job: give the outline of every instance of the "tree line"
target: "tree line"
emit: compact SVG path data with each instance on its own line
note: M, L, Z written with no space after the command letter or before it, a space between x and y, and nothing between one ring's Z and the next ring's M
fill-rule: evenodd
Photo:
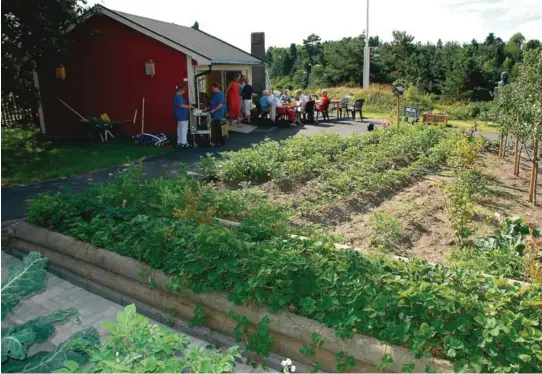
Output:
M425 93L436 95L445 100L454 101L486 101L492 99L492 94L502 72L507 72L513 80L518 74L518 67L526 52L542 47L541 41L536 39L528 40L520 33L516 33L507 42L491 33L481 42L474 39L469 43L446 42L428 43L415 42L414 37L403 31L393 31L393 40L384 43L378 36L368 38L371 49L371 74L370 79L372 83L391 84L398 81L413 85ZM269 47L266 53L269 74L273 82L302 88L345 85L353 87L362 85L363 49L365 45L365 36L347 37L337 41L322 41L318 35L311 34L299 45L292 43L289 48Z

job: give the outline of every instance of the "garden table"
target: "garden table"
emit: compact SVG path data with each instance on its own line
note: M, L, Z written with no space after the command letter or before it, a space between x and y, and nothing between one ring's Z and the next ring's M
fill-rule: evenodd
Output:
M340 110L340 100L330 100L330 106L333 105L337 106L336 107L335 109L336 111L336 117L339 118ZM319 105L321 104L321 100L315 102L315 106Z

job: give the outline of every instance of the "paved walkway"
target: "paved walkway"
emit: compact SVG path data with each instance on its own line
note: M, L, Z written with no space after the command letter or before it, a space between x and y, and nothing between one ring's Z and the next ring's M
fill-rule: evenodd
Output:
M367 120L354 122L350 121L332 121L328 123L322 123L311 125L307 125L303 128L289 128L261 126L249 134L243 134L231 132L229 140L225 146L218 148L193 148L177 150L143 161L144 173L148 179L176 173L181 163L190 169L199 161L200 157L208 153L215 153L225 151L232 151L249 147L253 144L259 143L267 137L273 140L282 140L296 134L304 134L311 135L325 131L335 132L346 136L356 132L360 133L367 132L367 124L371 121ZM76 192L81 192L87 189L91 184L105 182L111 179L110 175L127 166L123 165L96 172L32 185L7 187L1 187L1 221L22 218L26 212L26 200L37 196L42 193L59 191L67 187Z
M40 351L50 351L66 340L76 332L91 326L98 328L102 342L107 338L107 332L101 326L107 321L115 321L117 313L124 307L87 291L59 278L49 273L45 291L21 302L2 322L2 328L15 324L20 324L59 309L74 308L78 309L80 314L80 324L74 319L63 325L56 325L56 334L44 344L36 344L30 347L29 354L33 354ZM1 259L2 283L7 277L10 266L22 261L2 251ZM256 369L237 362L235 372L242 373L256 373L265 372L260 368ZM210 343L190 336L192 345L206 346ZM155 325L160 323L151 320Z

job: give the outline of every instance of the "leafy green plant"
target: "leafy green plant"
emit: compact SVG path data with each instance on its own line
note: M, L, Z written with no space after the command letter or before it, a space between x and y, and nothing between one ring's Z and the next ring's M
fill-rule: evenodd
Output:
M393 362L393 360L390 354L384 354L381 359L380 363L376 366L379 371L383 371L388 369L392 366Z
M415 368L415 364L413 363L405 363L404 365L403 363L401 370L404 372L411 373L413 372Z
M96 373L105 372L141 372L145 373L160 372L230 372L234 369L235 359L241 356L238 347L231 347L222 353L209 351L202 347L189 345L190 339L186 335L174 333L158 325L150 324L147 318L136 313L135 305L129 305L122 311L117 312L117 322L109 322L104 325L110 336L102 346L95 346L87 347L90 354L90 361L88 365L82 365L72 360L66 360L63 369L56 372L92 372ZM70 343L76 347L81 341L74 340Z
M370 222L372 225L372 230L373 238L371 244L380 249L386 249L391 250L395 245L399 243L401 237L402 229L400 222L394 217L378 212L374 212L370 217Z
M309 345L303 345L300 349L300 353L307 357L312 357L316 355L316 350L322 345L324 341L323 337L320 334L312 332L311 337L311 344Z
M238 322L234 330L234 336L237 342L243 341L245 342L248 350L262 357L268 357L272 350L274 340L270 335L269 325L270 321L269 317L263 316L260 321L256 326L255 332L251 334L249 331L250 324L247 318L232 311L228 313L228 317Z
M451 220L453 231L460 245L464 245L467 238L474 233L470 224L476 212L474 202L475 197L479 195L483 195L487 193L486 184L484 179L476 168L478 157L483 148L484 143L482 139L472 139L459 134L455 134L438 145L433 156L437 159L446 159L446 163L448 167L452 168L455 178L454 183L445 186L446 203L445 205Z
M18 372L22 373L35 372L50 372L61 367L64 359L68 358L83 363L89 358L84 349L73 348L68 344L74 339L78 339L90 345L99 343L99 337L96 329L90 328L82 331L70 338L51 352L44 351L28 356L28 350L32 345L46 342L55 332L55 325L67 322L70 318L78 315L78 311L73 309L59 310L37 318L20 325L15 325L2 329L1 355L2 359L2 372ZM8 277L2 285L2 318L6 317L21 300L44 290L47 273L46 269L48 261L38 252L32 252L24 258L22 263L14 265L10 268Z
M520 280L527 276L529 265L535 266L539 262L537 256L533 250L527 252L534 254L531 256L526 256L526 246L529 240L534 241L540 237L540 230L531 227L524 223L522 219L517 217L500 220L499 227L492 236L475 239L473 247L457 248L453 248L447 255L449 264L453 267L481 271L485 273Z
M10 268L8 278L2 283L1 294L1 312L3 320L21 300L29 297L34 294L42 291L45 287L45 281L47 273L47 259L42 257L39 252L32 252L24 258L23 263L14 265Z
M198 303L195 308L194 311L194 316L189 322L188 327L192 328L196 326L200 326L204 324L205 320L205 315L203 309L203 305L202 303Z
M341 351L341 352L337 353L335 357L336 363L337 363L336 368L338 372L343 372L350 368L354 368L356 364L354 358Z

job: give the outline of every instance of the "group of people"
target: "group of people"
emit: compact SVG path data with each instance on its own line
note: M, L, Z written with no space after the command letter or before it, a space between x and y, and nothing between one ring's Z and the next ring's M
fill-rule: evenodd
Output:
M291 98L289 89L285 89L282 93L276 90L273 94L268 90L264 90L259 102L263 112L268 112L271 120L275 122L277 115L287 115L292 126L303 126L296 113L304 113L310 98L304 94L302 90L297 90L295 100ZM226 89L225 94L227 100L228 118L231 124L235 118L239 125L241 121L251 123L252 100L253 88L246 77L237 73ZM174 112L177 123L177 146L182 147L190 147L187 139L189 120L189 110L194 109L192 105L188 104L184 98L188 88L184 85L178 85L174 99ZM211 145L219 145L222 134L222 121L226 108L226 101L218 82L213 82L212 87L212 96L208 108L212 119L211 140ZM322 98L317 106L317 110L324 110L329 105L330 99L325 88L322 92ZM290 104L295 101L295 105Z
M272 93L268 90L264 90L261 98L260 99L260 105L263 112L268 112L270 118L274 123L276 120L276 115L287 115L291 123L291 126L303 125L296 113L305 113L308 102L311 100L309 96L305 95L302 90L296 90L295 106L290 105L294 100L291 98L289 89L285 89L282 93L279 90ZM317 107L315 108L318 110L324 110L329 105L330 99L327 90L323 89L322 92L322 98Z
M229 84L226 90L226 94L228 106L228 119L232 124L235 117L239 126L241 121L251 124L251 120L252 100L253 88L250 84L248 78L237 73Z
M177 91L174 97L174 112L177 123L177 145L180 147L189 147L190 145L187 140L189 120L189 110L193 109L196 107L187 103L183 96L187 93L187 88L184 84L176 87ZM211 132L211 145L216 145L220 144L222 133L222 120L226 107L223 94L220 89L220 85L217 81L212 84L212 90L213 94L210 101L208 109L212 119Z

